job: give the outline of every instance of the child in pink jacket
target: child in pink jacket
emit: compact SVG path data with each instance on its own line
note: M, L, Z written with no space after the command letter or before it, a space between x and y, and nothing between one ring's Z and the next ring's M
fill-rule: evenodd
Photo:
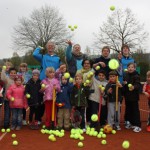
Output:
M27 103L24 93L25 89L23 85L22 86L23 80L22 76L18 75L16 75L16 77L14 79L14 84L11 85L8 89L6 95L8 99L9 101L10 99L10 107L12 111L12 123L11 130L14 130L16 127L16 130L20 130L21 129L22 121L22 112L23 108L27 108Z
M60 90L60 85L59 81L55 78L55 71L53 67L48 67L46 70L46 76L48 77L43 80L42 81L42 86L41 84L42 89L41 89L44 93L43 99L45 106L46 120L45 124L47 129L50 129L51 125L52 115L52 110L53 94L53 89L55 89L58 93Z

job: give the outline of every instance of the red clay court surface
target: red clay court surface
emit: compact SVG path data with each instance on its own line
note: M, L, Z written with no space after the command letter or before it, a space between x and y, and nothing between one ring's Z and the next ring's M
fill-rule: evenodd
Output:
M85 139L82 141L84 145L85 146L81 148L77 146L79 140L71 139L70 136L70 132L68 131L65 132L65 136L61 138L57 137L56 138L56 142L52 142L48 140L48 134L43 134L38 130L31 130L27 127L23 127L20 131L11 131L10 133L6 133L6 134L0 142L0 150L52 150L75 150L79 149L88 150L98 150L96 149L105 150L123 150L122 146L122 142L127 139L130 143L130 147L129 150L150 150L150 132L146 132L146 121L148 114L148 109L147 102L146 98L142 95L141 96L140 107L141 111L142 129L143 130L139 133L135 133L131 130L132 129L128 130L123 127L123 123L121 124L122 130L117 132L115 135L109 134L107 134L106 141L107 139L107 143L106 145L102 145L101 143L102 139L103 138L99 139L96 137L90 136L85 134L85 132L83 135ZM13 140L17 140L19 142L18 146L13 146L12 143ZM14 133L18 136L12 140L11 135L12 133ZM4 134L0 132L0 137ZM122 109L122 113L123 111L125 109ZM123 117L123 112L122 114L122 119Z

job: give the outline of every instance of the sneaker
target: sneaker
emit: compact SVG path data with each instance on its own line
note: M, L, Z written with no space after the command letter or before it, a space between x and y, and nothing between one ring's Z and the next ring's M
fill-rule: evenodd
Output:
M22 123L22 125L27 125L27 124L26 120L23 120Z
M120 126L116 126L116 130L120 131L121 129L121 127Z
M84 128L82 129L85 134L86 130L86 129Z
M126 129L131 129L132 127L131 123L128 121L126 121L125 126Z
M38 121L38 125L41 125L41 121Z
M18 131L22 128L19 126L17 126L16 129Z
M150 125L148 126L147 127L147 131L150 132Z
M11 126L11 130L15 130L15 126Z
M133 130L133 131L138 133L139 132L142 130L140 127L135 127Z

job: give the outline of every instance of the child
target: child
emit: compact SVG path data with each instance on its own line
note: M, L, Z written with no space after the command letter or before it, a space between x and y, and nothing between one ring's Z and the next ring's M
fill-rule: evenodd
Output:
M73 89L71 93L71 103L72 107L78 110L79 111L82 118L81 125L80 124L81 130L82 128L84 133L86 131L85 122L85 110L88 105L87 102L87 98L89 95L89 86L84 86L82 82L83 81L83 77L82 74L78 73L75 76L75 86L74 84Z
M14 79L14 84L11 85L8 89L6 95L8 99L10 102L10 107L12 111L12 121L11 130L19 130L21 129L22 121L22 109L27 107L27 102L24 94L25 90L24 86L22 85L23 81L23 80L22 76L18 75L16 75L16 77Z
M6 76L9 76L9 69L12 68L13 68L13 64L9 61L6 61L3 67L3 70L5 66L6 68L5 70Z
M58 93L60 90L60 86L59 82L55 77L55 71L53 67L49 67L47 68L46 69L46 73L47 79L46 77L43 81L42 79L42 84L46 86L44 87L42 87L41 90L42 91L44 92L43 100L45 105L46 121L45 124L47 129L50 129L51 127L52 114L52 110L53 94L53 89L55 89Z
M128 71L125 75L123 80L125 85L124 86L125 107L125 118L127 122L125 126L125 128L129 129L132 128L134 132L139 132L143 129L141 129L140 114L138 100L139 102L139 95L140 87L141 87L139 74L136 71L136 67L135 63L129 63L127 66Z
M39 70L36 69L32 71L32 77L27 83L25 88L25 92L26 96L28 99L28 104L30 108L29 119L30 128L32 129L36 129L40 128L38 126L38 121L40 118L40 109L43 99L43 93L39 92L41 88L41 80L39 78L40 73ZM35 118L33 123L33 116L35 113Z
M16 74L21 75L22 75L23 79L24 79L24 83L22 84L26 85L26 84L29 80L31 77L31 73L30 75L28 71L27 64L25 63L21 63L20 65L19 72ZM27 125L26 118L26 111L27 110L23 109L23 120L22 124L25 125Z
M64 125L64 128L65 130L69 130L70 128L70 111L71 107L70 100L70 94L72 90L73 84L68 83L68 79L66 79L63 75L61 78L61 91L57 93L57 97L56 102L57 103L59 108L57 117L58 119L58 128L62 129Z
M96 77L91 78L93 79L92 80L91 90L93 90L93 94L92 92L89 97L89 102L90 102L89 104L91 109L90 110L91 115L89 116L92 116L94 114L98 114L98 113L101 106L100 119L100 125L103 126L106 124L107 116L107 107L106 103L102 97L103 97L104 90L98 86L100 86L105 87L107 83L105 72L104 70L100 70L98 73L97 79ZM96 127L97 123L95 123L91 121L91 127Z
M4 83L1 79L1 72L0 75L0 109L3 103L3 99L4 87Z
M1 79L4 83L5 85L5 91L7 91L7 89L8 89L10 85L14 83L14 79L17 73L17 70L14 68L9 68L8 75L7 77L6 70L4 67L1 73ZM6 99L6 94L4 94L4 127L5 129L9 128L10 118L10 111L9 102L7 98Z
M122 86L118 80L118 75L116 71L112 71L110 72L109 73L109 80L107 85L106 86L105 92L105 96L107 96L108 103L107 101L108 113L107 120L109 125L117 130L121 130L120 125L120 101L122 100L121 96L122 98ZM115 114L116 110L116 96L118 97L118 100L117 106L118 106L117 110L118 110L117 114ZM116 95L116 90L116 86L118 86L118 96Z
M150 71L148 71L146 75L147 75L147 80L144 84L143 88L143 92L147 98L148 100L148 105L150 110ZM150 132L150 112L149 115L147 125L147 131Z

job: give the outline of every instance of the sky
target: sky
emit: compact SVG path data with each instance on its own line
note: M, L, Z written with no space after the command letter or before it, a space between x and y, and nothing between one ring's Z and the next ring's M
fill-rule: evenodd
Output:
M130 8L132 11L136 16L140 23L144 23L145 25L145 30L150 33L150 22L149 7L150 1L148 0L0 0L0 59L5 58L11 58L14 51L12 48L12 39L11 37L13 33L13 27L17 25L18 23L18 18L24 17L28 18L31 13L33 10L45 5L50 5L54 6L59 9L60 13L64 16L64 18L66 21L67 25L75 25L73 24L79 25L77 29L74 33L73 43L79 43L83 52L86 47L87 46L92 47L94 40L94 34L92 33L97 33L99 28L102 24L103 22L107 20L107 17L113 12L109 9L111 5L112 6L115 6L116 10L119 9L123 9ZM147 42L147 51L149 51L150 45L150 37Z

